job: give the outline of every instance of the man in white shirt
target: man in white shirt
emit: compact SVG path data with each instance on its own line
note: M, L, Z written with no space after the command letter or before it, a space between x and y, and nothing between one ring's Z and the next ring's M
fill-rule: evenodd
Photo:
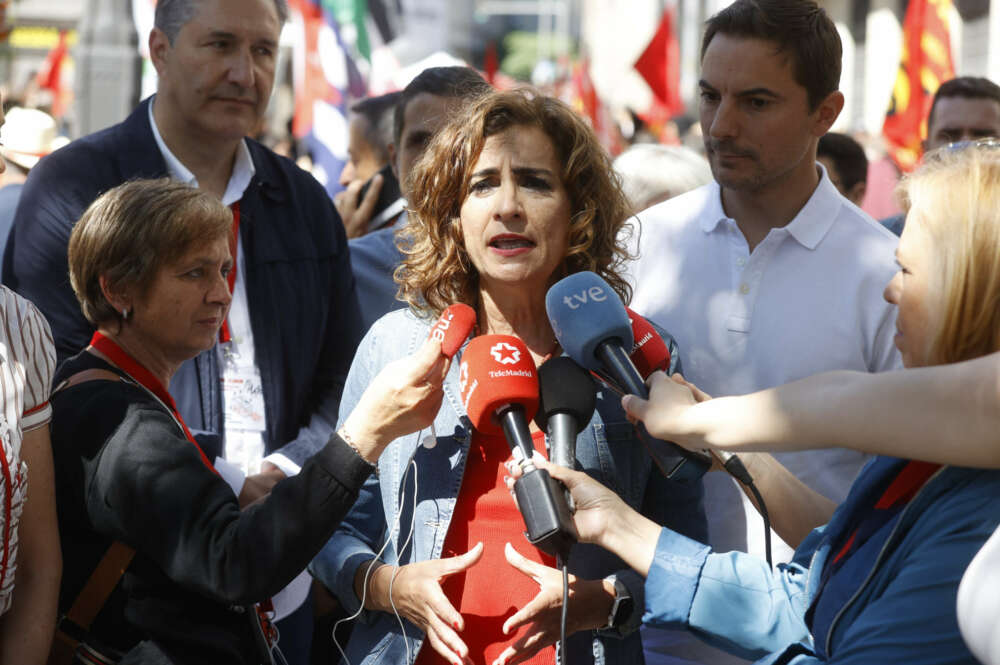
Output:
M838 89L842 46L834 24L812 0L739 0L708 20L702 46L700 119L708 158L715 182L641 212L631 246L638 259L629 268L635 292L631 308L672 332L678 342L687 379L711 395L746 393L827 370L850 369L877 372L901 366L893 343L895 312L880 296L896 269L894 263L895 237L839 194L816 159L817 142L838 117L845 101ZM713 472L705 480L710 543L718 552L737 549L764 554L762 521L730 477ZM776 455L781 462L810 487L840 503L865 459L860 453L838 450ZM646 629L648 662L742 663L685 635ZM793 550L775 537L775 562L787 560Z

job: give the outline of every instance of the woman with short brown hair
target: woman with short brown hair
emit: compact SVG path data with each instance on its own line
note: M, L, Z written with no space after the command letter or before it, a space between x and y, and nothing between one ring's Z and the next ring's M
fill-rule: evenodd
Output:
M52 402L59 522L66 564L60 599L63 644L79 638L85 646L116 658L126 651L130 662L259 664L272 662L276 646L265 616L269 597L299 574L355 500L357 492L387 442L427 422L441 400L440 381L447 364L433 342L374 379L354 414L297 475L279 482L264 499L241 509L236 496L184 423L166 387L180 364L214 345L231 301L227 277L230 268L231 212L209 194L168 179L127 182L98 197L74 227L69 244L70 279L87 317L98 327L89 347L60 366ZM70 610L100 561L128 567L90 626L72 626L81 620Z

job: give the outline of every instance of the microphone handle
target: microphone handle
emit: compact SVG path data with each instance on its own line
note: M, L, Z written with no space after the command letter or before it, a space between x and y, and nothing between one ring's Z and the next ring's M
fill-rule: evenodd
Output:
M689 451L673 443L656 439L647 432L641 422L638 427L639 437L662 474L668 478L683 481L698 480L711 467L712 459L708 453ZM613 340L607 340L598 345L596 353L606 369L627 393L648 399L650 393L626 351Z
M550 455L550 462L567 468L574 469L576 434L578 429L576 425L576 419L569 413L558 412L549 415L547 419L547 433L552 444Z
M575 468L575 458L576 437L578 429L576 425L576 419L572 414L561 412L548 414L547 421L548 425L547 432L551 445L549 460L554 464L571 469ZM570 491L563 485L563 495L571 515L575 510L575 505Z
M644 399L648 399L648 389L624 348L614 340L607 340L597 345L596 354L606 369L619 384L626 394L636 395Z
M534 448L523 407L516 404L503 406L497 413L507 441L512 450L519 449L525 454L524 461L521 465L523 475L515 481L514 489L519 509L524 520L528 542L550 554L567 560L572 546L578 538L571 512L560 486L545 470L536 468L531 462Z
M534 452L534 446L523 407L517 404L509 404L498 409L497 414L506 439L513 452L518 447L524 455L524 459L530 463Z

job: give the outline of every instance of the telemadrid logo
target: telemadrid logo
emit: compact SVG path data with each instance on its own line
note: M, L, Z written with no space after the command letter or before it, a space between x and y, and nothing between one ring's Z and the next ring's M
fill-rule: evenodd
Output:
M505 342L499 342L491 348L490 352L493 358L499 363L503 365L513 365L519 362L521 355L518 348Z

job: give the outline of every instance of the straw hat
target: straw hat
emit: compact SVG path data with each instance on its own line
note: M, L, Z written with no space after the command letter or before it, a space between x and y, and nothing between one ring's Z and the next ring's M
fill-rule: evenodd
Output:
M13 107L6 114L6 120L0 131L0 140L3 144L2 151L4 158L27 170L33 168L41 158L53 151L69 143L69 139L58 134L56 122L51 116L39 110L19 107Z

